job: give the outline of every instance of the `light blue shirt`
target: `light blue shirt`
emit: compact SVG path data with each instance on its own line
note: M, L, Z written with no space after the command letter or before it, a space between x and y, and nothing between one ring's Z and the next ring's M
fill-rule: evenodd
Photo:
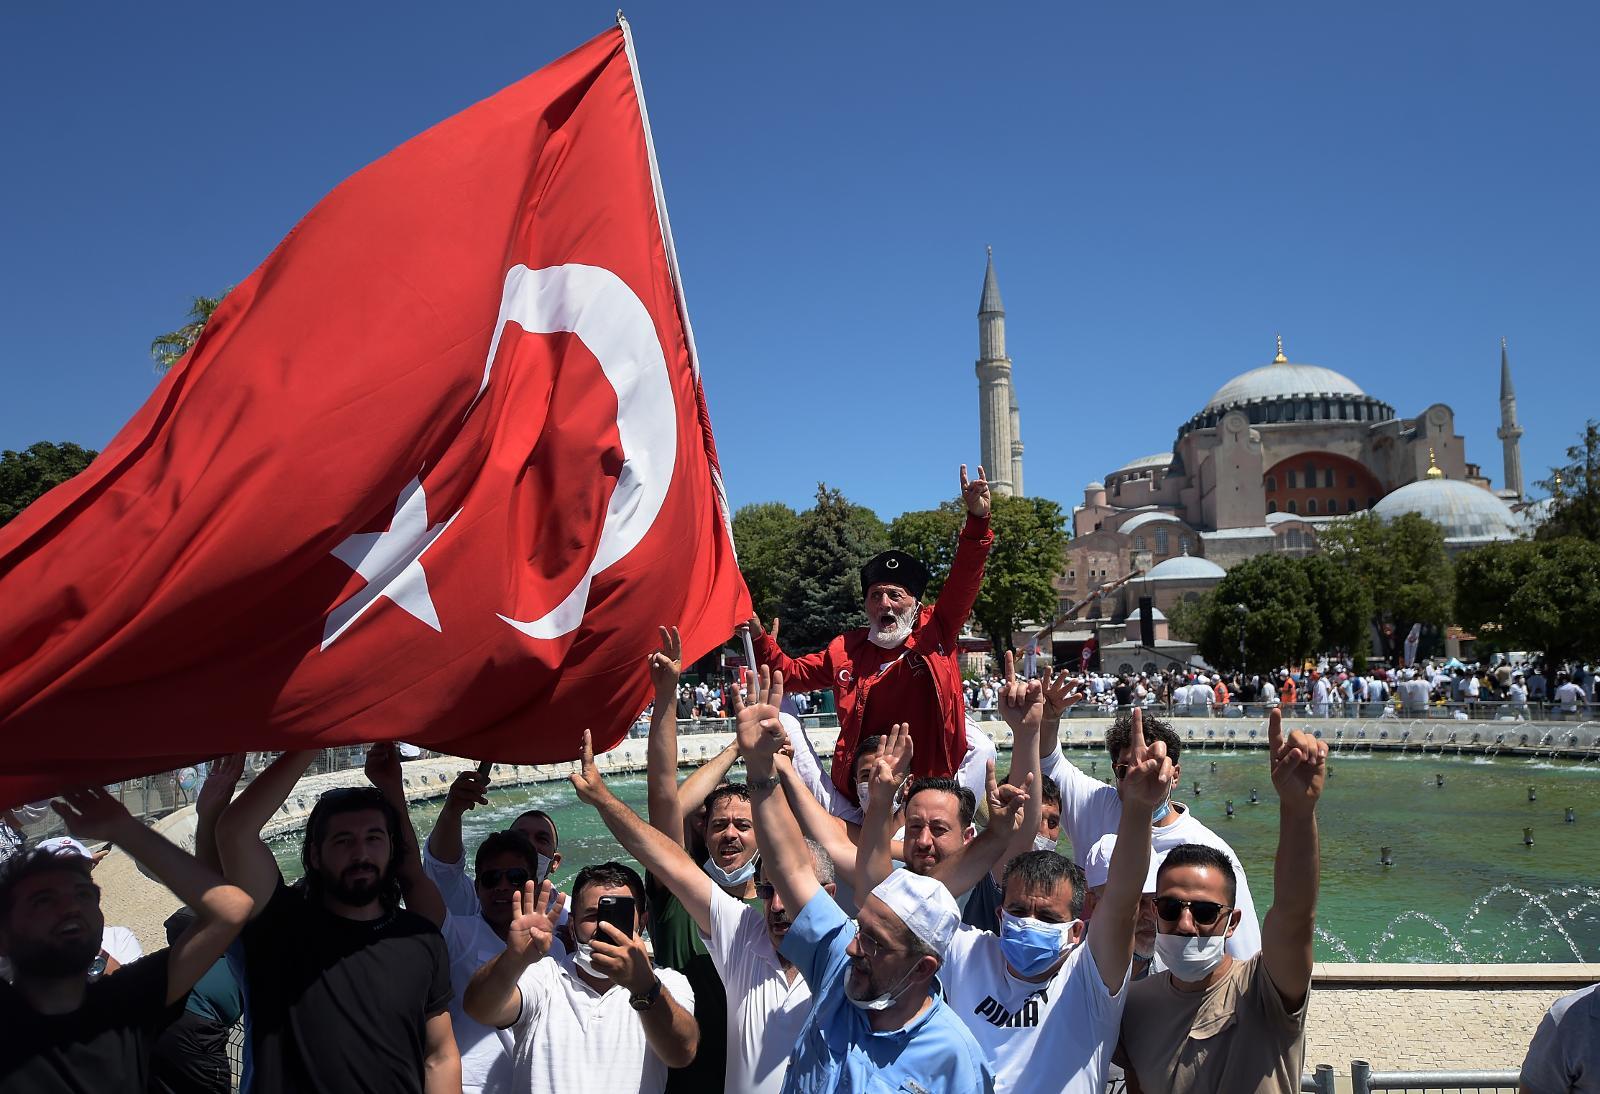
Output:
M993 1080L980 1048L964 1024L940 998L937 983L931 987L932 1005L900 1030L873 1031L868 1014L851 1004L844 991L850 961L845 951L858 929L825 891L819 890L795 918L781 946L781 954L796 966L812 991L815 1003L798 1039L783 1088L785 1094L889 1094L894 1091L909 1094L993 1094Z

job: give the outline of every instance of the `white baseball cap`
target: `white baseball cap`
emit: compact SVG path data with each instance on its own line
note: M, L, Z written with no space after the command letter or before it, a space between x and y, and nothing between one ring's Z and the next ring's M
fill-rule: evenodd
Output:
M52 837L36 844L36 849L59 855L77 855L87 859L92 859L92 855L88 848L81 842L69 836Z
M1093 890L1107 884L1111 860L1117 838L1113 833L1102 836L1091 848L1086 857L1084 869L1087 886ZM1156 880L1159 869L1166 856L1165 852L1152 852L1142 893L1155 893L1157 889Z
M943 959L949 944L960 924L961 912L949 890L937 880L901 868L894 870L871 892L893 911L913 934Z

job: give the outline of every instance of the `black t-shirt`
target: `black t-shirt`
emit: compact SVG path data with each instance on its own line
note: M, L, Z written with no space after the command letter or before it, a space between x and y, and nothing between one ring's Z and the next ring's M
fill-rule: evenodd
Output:
M42 1015L35 1011L15 988L0 979L0 1090L31 1094L88 1094L92 1092L121 1091L142 1094L148 1082L151 1048L163 1029L183 1012L183 1002L167 1005L168 950L158 951L88 985L82 1006L67 1015Z
M452 997L447 947L436 926L404 908L369 923L336 916L282 880L264 911L243 930L244 983L250 1038L251 1094L422 1094L428 1019L447 1010Z
M987 875L973 888L964 908L962 918L962 923L993 933L998 933L999 923L998 911L1003 907L1003 890L991 875Z

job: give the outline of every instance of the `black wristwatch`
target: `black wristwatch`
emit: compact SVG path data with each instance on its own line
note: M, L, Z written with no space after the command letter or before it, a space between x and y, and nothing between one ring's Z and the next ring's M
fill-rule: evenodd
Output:
M634 1010L642 1012L650 1009L657 1003L662 991L662 984L658 977L653 979L652 987L642 996L635 995L630 997L630 1005Z
M781 779L777 774L764 778L753 778L747 779L747 789L771 791L778 789L781 784Z

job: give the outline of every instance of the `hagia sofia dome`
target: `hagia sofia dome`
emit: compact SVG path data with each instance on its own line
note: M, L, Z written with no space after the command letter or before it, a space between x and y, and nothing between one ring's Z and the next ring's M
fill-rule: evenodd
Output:
M1382 498L1371 511L1383 520L1392 520L1407 513L1416 513L1442 527L1447 543L1467 543L1511 540L1519 537L1524 524L1504 501L1481 487L1444 477L1431 467L1428 477L1401 487Z

